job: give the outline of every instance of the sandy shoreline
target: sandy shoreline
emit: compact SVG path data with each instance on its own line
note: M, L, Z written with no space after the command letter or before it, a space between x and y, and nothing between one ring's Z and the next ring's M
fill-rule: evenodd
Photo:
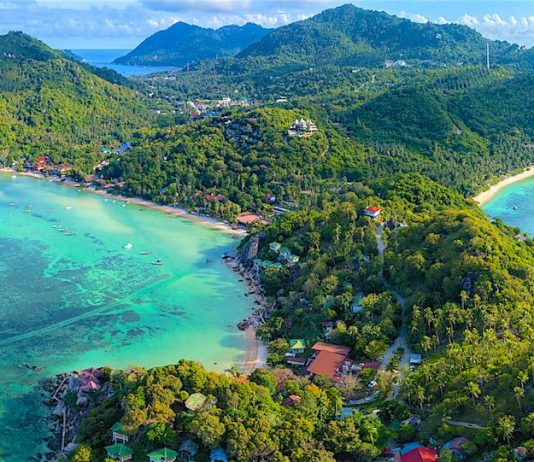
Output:
M111 194L103 190L99 190L91 188L82 187L80 184L68 179L63 181L57 177L44 177L43 175L31 172L17 172L9 168L3 167L0 171L14 175L26 176L38 179L45 179L52 180L57 183L79 188L89 192L97 194L101 196L128 203L144 207L171 215L180 217L208 227L243 237L247 235L247 231L243 229L238 229L234 228L229 224L212 217L194 214L182 208L165 205L161 205L148 200L136 197L127 197L119 195Z
M81 188L85 191L97 194L101 196L151 209L160 212L179 217L192 221L198 224L222 231L230 233L236 236L243 237L247 235L247 231L243 229L235 229L226 223L211 217L206 216L196 215L180 208L158 204L141 198L130 198L118 195L110 194L103 190L99 190L83 187L80 184L68 179L63 181L56 177L47 178L40 174L31 172L17 172L9 168L2 167L0 171L8 174L15 175L26 176L42 180L47 179L52 180L57 183L73 187ZM244 331L247 341L247 348L245 360L242 366L243 373L249 374L258 367L264 367L266 363L267 353L267 348L264 342L257 338L253 327L249 327ZM265 306L265 301L257 284L252 284L250 279L246 278L244 281L249 290L249 294L253 293L253 297L258 301L260 306Z
M504 188L510 185L520 181L534 176L534 166L528 168L524 171L516 175L510 176L491 186L488 190L487 190L472 198L482 206L488 202L492 199Z

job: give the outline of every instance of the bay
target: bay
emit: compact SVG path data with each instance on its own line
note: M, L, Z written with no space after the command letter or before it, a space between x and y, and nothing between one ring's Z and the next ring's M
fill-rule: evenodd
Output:
M135 66L115 64L112 62L117 58L123 56L131 50L103 49L77 49L71 51L78 56L82 58L88 63L97 67L106 67L111 69L126 77L141 76L159 72L177 70L177 68L166 66Z
M534 176L512 184L504 188L492 199L483 205L483 210L491 217L498 217L508 225L520 228L521 232L527 232L530 236L534 236Z
M245 336L234 327L252 308L253 301L245 296L247 289L236 274L220 260L223 254L237 246L237 240L233 235L139 206L116 201L79 189L26 177L0 174L0 368L0 459L7 462L25 460L44 448L41 443L45 433L43 422L45 407L40 404L38 382L61 372L96 366L126 367L133 364L148 367L173 363L184 357L201 361L208 369L220 370L243 363L247 345ZM20 366L24 364L43 367L43 371L34 371ZM163 265L150 264L157 259L163 259Z

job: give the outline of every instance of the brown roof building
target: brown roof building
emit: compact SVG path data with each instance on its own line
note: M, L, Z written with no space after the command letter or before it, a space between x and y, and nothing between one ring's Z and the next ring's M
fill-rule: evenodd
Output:
M350 348L350 347L325 343L321 342L318 342L311 348L317 353L315 357L308 367L307 372L309 373L328 377L332 379L337 379L340 370L347 358Z

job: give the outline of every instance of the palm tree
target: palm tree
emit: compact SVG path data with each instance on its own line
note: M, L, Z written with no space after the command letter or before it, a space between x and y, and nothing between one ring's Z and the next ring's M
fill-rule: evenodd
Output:
M422 341L421 344L422 349L425 351L427 357L428 357L428 353L432 347L432 342L430 337L426 336L424 336Z
M514 387L514 394L518 402L518 406L520 411L522 411L521 400L525 393L524 389L520 387Z
M460 293L460 297L462 302L462 309L465 309L465 305L469 297L467 293L468 292L466 292L462 290Z
M484 402L489 411L492 416L493 414L493 410L495 406L495 397L491 395L485 395L484 398Z
M528 375L527 371L520 371L518 374L518 380L520 381L520 385L524 392L524 385L528 380Z
M467 384L467 388L471 396L473 402L473 406L477 405L476 404L475 400L479 397L481 392L480 388L478 384L474 382L470 382Z
M496 430L503 440L506 440L509 445L510 439L513 435L515 428L515 417L508 415L504 415L498 418Z

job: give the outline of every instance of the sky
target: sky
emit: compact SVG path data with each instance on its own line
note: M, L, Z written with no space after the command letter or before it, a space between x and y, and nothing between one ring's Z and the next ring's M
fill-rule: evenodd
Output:
M327 8L338 6L349 2L364 8L384 11L419 22L458 23L473 27L489 38L505 40L527 46L534 46L534 0L503 0L499 1L471 0L104 0L0 0L0 35L12 30L20 30L37 37L56 48L67 49L132 49L146 37L179 21L215 28L228 24L243 24L247 22L254 22L270 28L277 27L312 16Z

